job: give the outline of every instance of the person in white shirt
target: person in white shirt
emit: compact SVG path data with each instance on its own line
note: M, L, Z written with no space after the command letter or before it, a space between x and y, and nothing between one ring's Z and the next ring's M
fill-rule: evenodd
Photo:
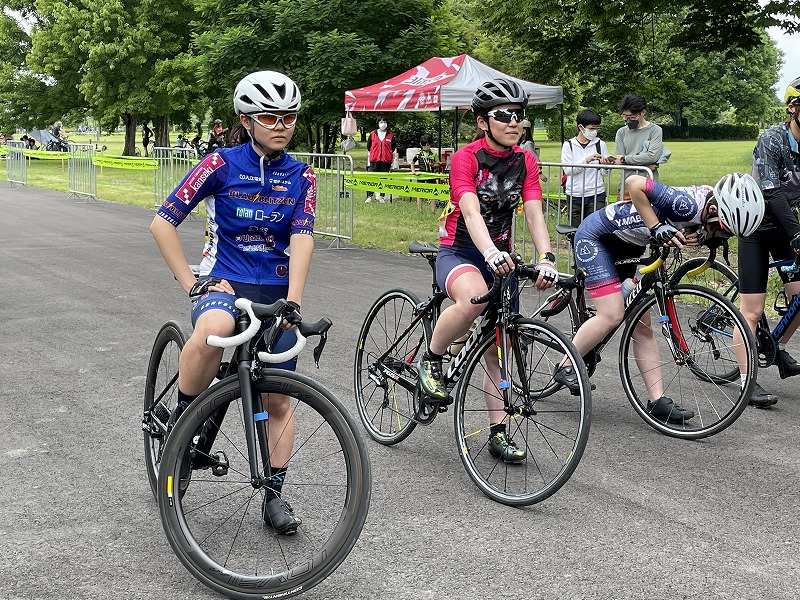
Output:
M603 179L606 170L594 168L563 167L562 184L566 194L569 211L569 225L577 227L584 218L605 204L607 196ZM608 149L605 142L599 139L598 135L601 119L594 111L586 109L578 113L576 120L578 134L569 140L565 141L562 147L561 162L567 164L601 164L604 159L609 156Z

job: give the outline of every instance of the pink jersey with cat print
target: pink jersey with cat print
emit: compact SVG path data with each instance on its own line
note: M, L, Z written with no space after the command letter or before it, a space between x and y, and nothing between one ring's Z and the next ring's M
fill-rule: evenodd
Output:
M482 216L492 239L499 249L510 250L514 212L519 203L542 199L539 162L535 155L516 146L509 151L498 151L491 148L485 137L469 144L457 151L452 158L450 177L450 196L451 210L440 227L440 245L455 247L475 247L467 229L460 207L460 200L465 193L470 192L477 195Z

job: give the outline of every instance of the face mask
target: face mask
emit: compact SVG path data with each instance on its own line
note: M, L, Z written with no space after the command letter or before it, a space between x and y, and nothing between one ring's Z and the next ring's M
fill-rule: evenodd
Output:
M387 127L387 123L383 122L380 122L379 125L379 130L382 131L386 131Z
M591 141L597 138L598 132L597 130L587 129L588 128L583 128L582 133L585 138Z
M626 119L625 122L628 128L634 130L632 129L637 129L639 125L639 120L637 119Z

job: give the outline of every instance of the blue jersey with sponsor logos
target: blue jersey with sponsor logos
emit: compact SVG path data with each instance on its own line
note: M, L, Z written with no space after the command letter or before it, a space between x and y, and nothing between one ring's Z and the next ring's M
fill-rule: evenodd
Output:
M191 170L158 210L159 216L177 227L200 201L204 200L208 217L206 242L200 267L201 274L249 284L288 284L288 256L286 252L291 234L313 234L316 203L316 177L310 166L284 153L273 159L262 158L248 143L233 147L221 149L205 157Z

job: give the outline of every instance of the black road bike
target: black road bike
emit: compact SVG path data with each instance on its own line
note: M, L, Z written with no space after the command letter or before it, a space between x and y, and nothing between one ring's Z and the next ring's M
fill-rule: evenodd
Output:
M708 258L696 257L686 261L675 270L671 278L672 283L701 281L703 285L714 288L733 303L737 300L739 293L739 275L725 262L718 261L713 255ZM781 317L775 327L771 330L766 314L762 315L757 325L755 337L757 343L759 366L765 368L776 364L777 350L777 343L800 312L800 294L795 296L789 301L786 296L785 289L781 289L773 299L773 310ZM800 255L797 258L770 262L767 268L778 270L790 276L800 272ZM732 383L740 380L739 366L734 364L727 370L715 373L713 376L718 383ZM715 318L715 314L710 312L705 317L710 321Z
M621 327L622 331L619 348L619 370L624 392L635 411L648 425L666 435L686 439L699 439L719 433L732 424L745 409L756 381L758 364L755 339L744 318L730 300L714 290L701 286L677 283L665 267L671 249L651 245L651 257L644 259L624 259L615 264L639 264L641 277L627 296L623 321L602 340L584 359L590 376L594 373L602 351ZM562 279L558 284L559 290L548 297L532 313L533 317L549 319L567 310L574 334L580 326L595 314L594 308L587 305L584 274L573 265L575 277ZM693 411L694 417L679 420L671 413L663 417L654 414L652 402L662 395L673 397L676 404ZM746 356L747 376L742 385L737 374L735 386L726 385L719 375L736 367L738 375L737 348ZM557 233L567 236L574 251L575 228L559 225ZM712 247L710 259L713 263L715 251Z
M177 394L178 358L185 339L175 322L164 324L156 339L148 366L142 423L147 474L158 501L165 533L178 558L199 581L228 597L244 599L289 597L308 590L331 574L351 551L364 525L371 493L371 472L365 445L355 423L339 400L320 384L297 373L269 367L300 354L308 336L321 337L313 356L318 364L331 323L327 318L312 324L300 323L296 328L297 344L289 351L274 354L271 349L284 317L291 311L283 300L267 306L239 298L235 304L241 311L231 338L208 337L207 344L234 349L231 361L220 366L219 380L200 395L177 419L173 418ZM260 506L275 468L287 468L281 500L292 503L302 522L292 537L278 535L264 523ZM290 455L281 457L279 445L281 439L290 439ZM273 413L288 415L282 428Z
M483 493L499 503L520 506L543 501L564 485L579 463L589 434L591 415L591 393L585 366L569 339L549 324L523 317L514 309L519 280L535 279L539 272L517 259L518 265L513 275L496 278L490 292L471 301L476 304L489 303L463 344L453 344L444 364L446 386L454 399L454 423L456 446L466 472ZM434 272L431 298L422 301L409 291L395 288L382 294L369 309L358 338L354 367L354 387L360 419L370 436L383 445L394 445L408 437L418 424L429 426L440 412L446 412L449 400L437 403L419 393L417 362L424 352L447 295L436 284L435 273L436 247L412 243L409 251L425 258ZM491 421L505 424L508 437L528 453L522 463L510 464L492 456L488 444ZM576 396L553 381L553 370L565 354L576 367L580 391Z

